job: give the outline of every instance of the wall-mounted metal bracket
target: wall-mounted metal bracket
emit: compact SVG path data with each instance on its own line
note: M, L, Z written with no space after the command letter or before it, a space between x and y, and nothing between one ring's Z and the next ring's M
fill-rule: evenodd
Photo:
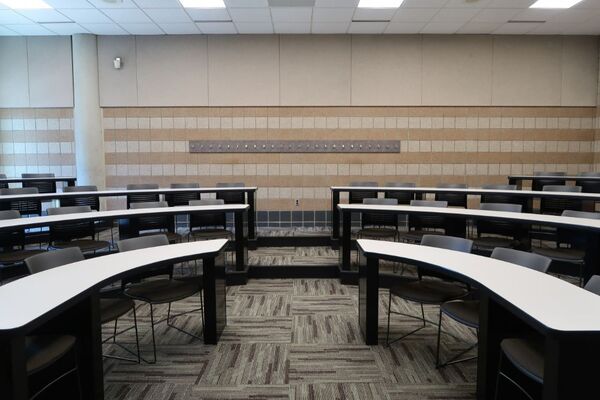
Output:
M189 142L189 152L192 153L400 153L400 141L396 140L286 140L197 140Z

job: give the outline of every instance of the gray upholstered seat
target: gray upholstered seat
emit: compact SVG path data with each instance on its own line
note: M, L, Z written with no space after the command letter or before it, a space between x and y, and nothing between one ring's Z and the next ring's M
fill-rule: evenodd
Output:
M445 229L445 220L443 216L429 215L409 214L408 219L408 231L399 233L398 237L400 241L411 243L420 243L423 236L430 234L441 234L440 230ZM421 207L435 207L444 208L448 206L447 201L423 200L410 200L410 206Z
M18 231L10 232L0 233L0 245L2 249L0 253L0 265L5 266L22 263L26 258L44 252L40 249L25 249L24 246L25 239L23 230L16 230ZM0 212L0 220L19 219L21 216L18 210L4 210Z
M477 236L474 240L474 249L486 254L491 253L496 247L504 247L511 248L516 246L518 242L519 225L513 222L507 221L488 219L479 219L474 222L477 229ZM511 212L520 213L522 210L522 205L518 204L498 203L480 203L480 209L488 211Z
M226 229L226 212L216 212L214 213L191 213L189 226L190 228L190 234L193 238L202 240L213 239L230 239L234 236L230 230ZM202 199L188 202L190 206L200 206L221 205L225 205L225 200L221 199Z
M357 237L360 238L381 239L390 238L395 241L398 234L398 216L394 213L367 213L362 213L362 219L361 221L362 227L357 233ZM363 204L368 205L397 205L398 203L397 199L393 198L363 198Z
M76 247L80 248L82 252L93 252L110 247L110 242L101 240L95 240L94 237L96 232L94 222L92 221L73 221L52 225L50 228L50 233L51 247L59 249L72 247ZM83 213L88 213L92 211L89 205L73 206L53 208L49 208L47 212L49 216Z
M49 367L73 350L76 343L76 338L71 335L35 335L35 336L26 336L25 347L26 367L28 376Z
M140 237L145 236L153 236L158 233L163 234L168 238L169 243L176 243L181 241L182 237L179 233L169 231L170 228L174 227L173 216L161 216L163 215L154 216L153 215L130 218L130 223L133 229ZM168 207L168 203L164 201L150 201L148 202L136 202L129 205L130 209L157 208L164 208Z

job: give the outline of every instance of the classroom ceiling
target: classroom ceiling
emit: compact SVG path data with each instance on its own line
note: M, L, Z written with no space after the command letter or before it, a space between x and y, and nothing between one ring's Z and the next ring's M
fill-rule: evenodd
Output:
M102 35L224 34L531 34L600 35L600 0L584 0L569 9L543 9L529 8L536 0L406 0L397 8L357 8L359 0L224 0L226 8L203 9L199 8L184 8L178 0L45 0L52 8L42 9L14 10L0 3L0 35L69 35L79 33L90 33Z

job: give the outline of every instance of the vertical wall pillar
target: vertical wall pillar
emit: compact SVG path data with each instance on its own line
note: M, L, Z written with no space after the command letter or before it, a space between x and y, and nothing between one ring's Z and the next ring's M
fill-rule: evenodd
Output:
M76 166L78 185L96 185L100 189L105 188L105 169L104 140L102 126L102 117L99 99L99 85L97 39L95 35L87 34L75 34L72 38L74 94L74 127Z

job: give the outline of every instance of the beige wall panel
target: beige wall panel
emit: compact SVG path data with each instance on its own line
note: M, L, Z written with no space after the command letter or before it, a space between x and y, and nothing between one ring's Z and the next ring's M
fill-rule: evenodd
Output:
M248 35L228 36L212 36L208 38L209 64L208 68L209 84L209 105L214 106L267 106L279 104L279 36L258 36Z
M138 102L140 106L201 106L208 105L207 64L207 40L205 36L188 35L190 36L140 36L136 37L138 93Z
M598 87L598 39L594 37L563 37L562 66L562 87L561 106L595 106Z
M29 37L27 39L30 107L73 107L73 90L71 44L70 37Z
M25 37L0 37L0 107L10 108L11 107L29 107L29 88L28 77L27 54L27 45Z
M104 107L125 106L138 106L137 89L137 65L136 58L135 37L131 36L98 36L99 81L100 89L100 105ZM118 70L114 69L112 60L116 57L121 57L122 61L122 68Z
M379 105L384 106L421 104L421 74L422 62L421 46L422 38L415 36L354 36L352 40L352 105Z
M491 105L492 69L492 38L483 36L423 36L423 84L422 105Z
M351 101L351 36L321 36L317 35L305 36L288 36L282 35L280 39L280 67L281 105L288 106L348 105Z
M541 106L560 106L562 43L560 38L549 36L526 37L522 36L496 36L494 40L493 95L492 101L494 105L507 106L532 105Z

